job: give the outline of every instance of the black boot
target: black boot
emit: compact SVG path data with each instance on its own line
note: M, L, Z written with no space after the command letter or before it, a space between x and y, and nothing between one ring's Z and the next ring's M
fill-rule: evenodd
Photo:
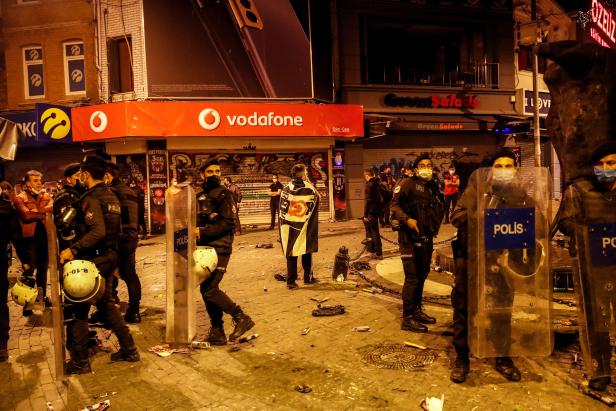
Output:
M461 383L465 382L467 376L470 370L470 362L468 356L458 355L455 362L450 375L450 379L455 383Z
M611 382L611 378L610 376L606 376L604 377L594 378L589 381L589 388L590 388L597 391L604 391Z
M507 379L507 380L516 382L521 380L521 374L518 368L514 364L510 357L497 357L496 360L496 365L495 369Z
M401 329L403 330L420 333L424 333L428 331L427 327L416 319L414 315L404 317L401 325Z
M416 311L415 315L415 319L419 322L423 324L435 324L436 322L436 318L428 315L428 314L423 311L423 307L421 307Z
M139 308L132 308L130 306L124 316L124 319L126 323L132 323L132 324L141 322L141 317L139 312Z
M81 352L71 351L71 358L65 365L65 374L83 374L92 372L87 352Z
M139 353L136 348L128 349L126 350L122 348L116 352L111 354L110 357L111 362L125 361L130 362L137 362L141 359Z
M246 332L254 327L255 324L253 320L241 310L238 306L235 311L231 314L234 322L235 327L234 330L229 337L230 340L234 340L242 336Z
M206 338L206 341L213 345L227 345L227 338L225 334L223 326L218 327L212 325L210 329Z

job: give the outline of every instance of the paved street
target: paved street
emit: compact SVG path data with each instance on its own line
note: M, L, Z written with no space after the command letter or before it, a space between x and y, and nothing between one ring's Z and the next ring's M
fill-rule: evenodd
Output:
M421 400L427 396L445 396L445 410L575 410L602 409L603 405L581 394L574 386L581 378L579 367L571 367L573 353L559 351L547 360L522 359L517 362L523 374L522 382L512 384L495 372L490 361L472 359L472 373L465 384L455 385L449 381L449 369L452 356L448 326L451 322L451 310L447 298L451 282L448 275L432 272L427 292L432 301L425 309L439 319L427 334L414 334L400 330L401 303L396 295L367 292L371 285L355 274L345 284L330 281L334 256L340 245L348 245L351 254L357 254L364 229L359 221L321 224L320 250L315 259L315 272L323 282L291 291L274 279L274 273L284 273L285 261L276 240L276 232L249 230L235 240L235 251L222 287L257 323L253 331L260 336L250 342L161 358L147 349L162 342L164 333L165 281L164 236L144 241L137 253L138 269L143 285L142 308L146 309L142 324L130 326L141 354L142 362L109 364L108 353L100 352L92 360L93 374L69 378L66 384L55 383L49 313L22 318L20 307L10 302L11 318L10 360L0 367L0 410L45 410L45 402L50 401L56 410L72 410L98 402L100 396L111 401L111 410L360 409L418 410ZM314 317L310 314L317 303L310 298L329 300L324 304L345 305L346 313L340 316ZM379 269L389 280L382 283L395 290L400 276L394 257L380 263ZM202 303L198 302L198 339L204 337L209 323ZM117 349L117 340L102 328L97 331L105 349ZM429 347L426 351L401 346L406 340ZM364 270L366 278L380 280L372 263L372 270ZM274 249L254 248L258 243L273 242ZM385 255L393 254L396 246L385 242ZM303 385L310 387L312 392L300 393L294 388ZM451 235L452 227L445 227L439 240ZM370 326L370 332L352 331L357 326ZM231 319L225 316L227 334L232 330ZM385 229L384 236L394 240L395 234ZM125 287L121 285L121 297L126 300Z

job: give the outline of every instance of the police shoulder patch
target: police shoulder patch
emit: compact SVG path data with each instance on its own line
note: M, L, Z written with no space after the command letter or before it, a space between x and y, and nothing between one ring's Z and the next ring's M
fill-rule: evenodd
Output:
M94 219L94 214L91 210L87 210L86 212L85 210L85 214L84 216L87 223L92 222Z

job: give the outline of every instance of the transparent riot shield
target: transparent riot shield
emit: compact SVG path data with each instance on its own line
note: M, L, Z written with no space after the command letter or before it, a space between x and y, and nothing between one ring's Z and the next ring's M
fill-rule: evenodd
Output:
M616 309L616 213L613 208L614 201L607 201L598 193L581 193L582 197L580 215L576 217L575 237L578 265L574 274L575 288L578 299L577 307L580 318L580 339L585 366L590 378L610 377L610 368L611 350L609 333L613 314Z
M48 261L50 285L50 289L52 324L53 328L52 333L55 362L56 380L65 380L64 365L66 358L65 342L64 313L62 302L61 279L61 272L59 262L59 245L57 237L57 232L53 216L54 215L48 212L45 224L46 228L48 243Z
M551 277L549 267L549 219L550 213L549 174L546 168L525 169L523 174L518 172L513 181L506 183L493 181L491 168L477 170L471 177L468 190L476 190L476 208L469 210L468 263L469 344L473 354L480 358L507 356L549 356L552 350L553 343L550 313L551 299Z
M166 342L190 343L196 334L196 313L195 296L197 283L196 277L193 273L193 254L195 247L196 208L195 203L195 193L188 183L184 183L168 188L166 195L166 234L167 256L167 283Z

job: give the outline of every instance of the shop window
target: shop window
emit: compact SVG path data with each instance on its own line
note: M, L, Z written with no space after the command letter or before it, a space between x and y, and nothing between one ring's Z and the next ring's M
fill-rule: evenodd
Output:
M110 88L112 93L124 93L134 91L133 74L132 49L132 40L130 36L124 36L116 39L111 39L108 46L109 60L109 78Z
M25 95L27 99L44 98L45 96L44 74L43 53L43 48L40 46L29 46L22 49L24 76L24 85Z
M65 89L66 95L86 94L86 89L85 64L84 59L84 43L80 41L63 42L64 60L65 84Z
M518 70L532 71L533 61L533 52L532 47L526 46L521 46L518 52ZM538 59L538 72L542 74L544 73L547 67L547 59L540 56Z

